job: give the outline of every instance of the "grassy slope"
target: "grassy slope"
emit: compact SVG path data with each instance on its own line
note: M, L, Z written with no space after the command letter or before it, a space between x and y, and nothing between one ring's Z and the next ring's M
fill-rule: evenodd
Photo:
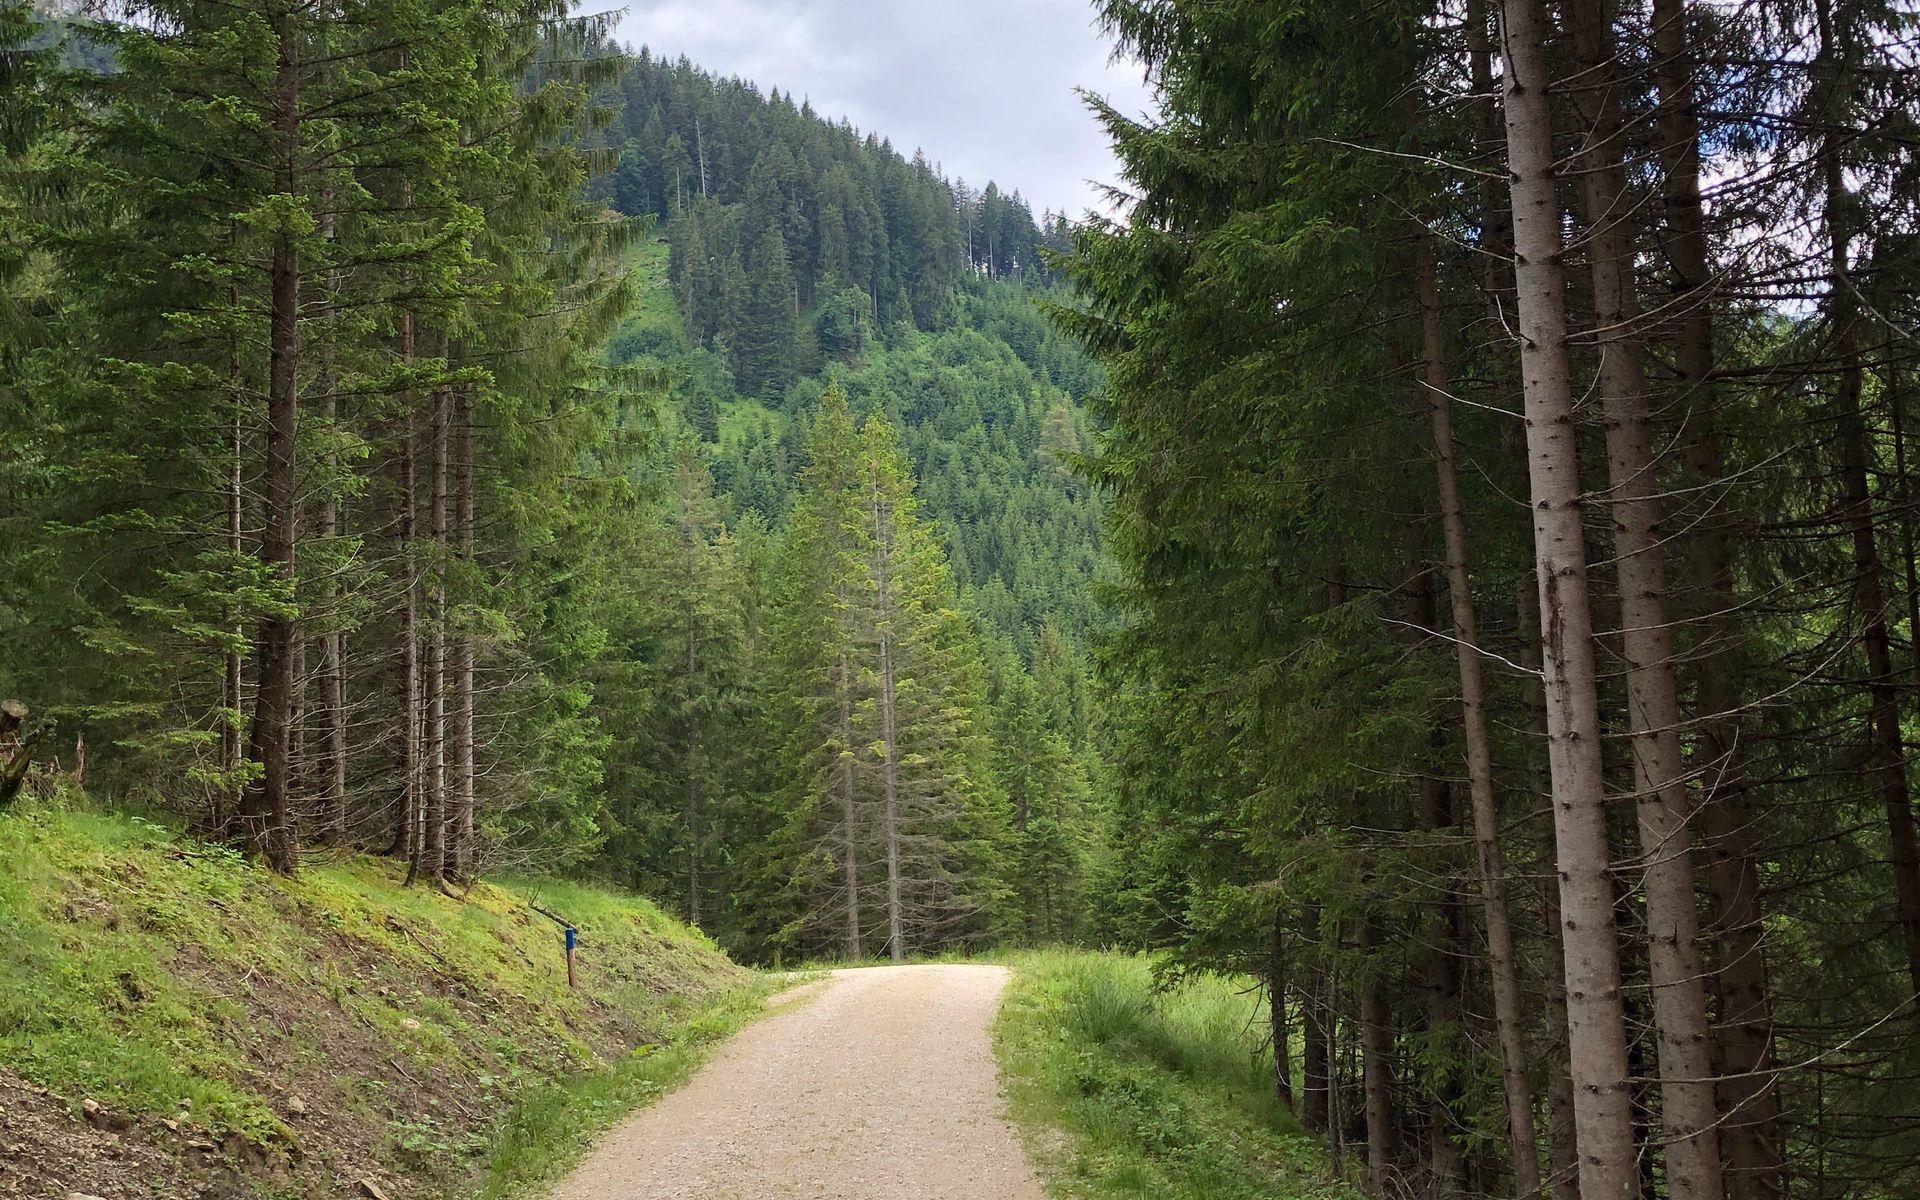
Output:
M1019 955L995 1033L1013 1114L1030 1132L1029 1142L1052 1195L1089 1200L1274 1200L1278 1198L1358 1200L1358 1192L1332 1178L1321 1143L1301 1131L1271 1092L1272 1059L1262 1045L1264 1016L1245 989L1220 978L1203 979L1156 994L1147 959L1086 953L1046 952Z
M339 1194L363 1176L381 1181L390 1195L500 1194L555 1173L590 1132L679 1079L708 1046L758 1009L757 987L711 944L644 901L578 885L513 880L477 885L462 899L402 885L397 864L375 859L313 863L294 880L277 878L224 851L126 817L16 812L0 815L0 1084L51 1111L94 1100L133 1125L103 1150L77 1121L72 1145L24 1167L0 1153L0 1194L114 1181L110 1196L198 1194L211 1174L254 1196ZM581 990L567 990L559 926L529 908L530 899L580 927ZM97 1173L94 1152L135 1161Z

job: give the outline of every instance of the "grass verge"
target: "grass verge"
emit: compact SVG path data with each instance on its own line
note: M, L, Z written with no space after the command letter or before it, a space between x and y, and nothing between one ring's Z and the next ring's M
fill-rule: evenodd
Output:
M556 1174L599 1128L683 1078L713 1044L756 1012L766 988L704 938L638 897L568 882L509 878L477 884L460 896L402 884L402 865L369 857L315 858L293 879L278 877L228 851L131 817L48 809L0 813L0 1100L41 1142L36 1156L0 1156L0 1195L94 1193L133 1198L228 1193L257 1196L349 1195L368 1178L396 1199L515 1194ZM559 927L538 909L561 913L580 929L580 988L568 988Z
M719 1044L766 1012L766 996L785 982L766 977L747 988L733 992L683 1021L660 1048L642 1047L608 1068L561 1080L536 1090L513 1108L500 1123L491 1144L484 1182L473 1195L482 1200L532 1195L560 1179L585 1157L595 1139L625 1116L683 1085Z
M1263 1044L1264 1014L1246 983L1208 976L1156 992L1148 958L1050 950L1012 956L1014 975L995 1027L995 1045L1007 1084L1011 1114L1022 1127L1051 1196L1086 1200L1358 1200L1358 1192L1333 1177L1320 1142L1302 1131L1271 1092L1272 1060Z

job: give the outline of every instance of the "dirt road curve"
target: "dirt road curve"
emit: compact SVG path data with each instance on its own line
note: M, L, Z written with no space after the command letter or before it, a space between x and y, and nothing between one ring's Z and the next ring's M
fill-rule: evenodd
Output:
M688 1085L620 1126L552 1195L552 1200L1039 1200L1043 1194L1011 1128L1004 1119L987 1032L1008 977L1004 967L928 965L838 971L811 996L747 1029L724 1047Z

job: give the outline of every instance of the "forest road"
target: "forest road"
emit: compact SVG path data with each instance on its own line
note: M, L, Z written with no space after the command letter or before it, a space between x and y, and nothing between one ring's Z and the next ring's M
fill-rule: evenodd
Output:
M688 1085L621 1124L551 1195L551 1200L1037 1200L1044 1196L1012 1126L1004 1118L988 1031L1010 974L1004 967L955 964L848 969L799 990L784 1010L764 1018L728 1042Z

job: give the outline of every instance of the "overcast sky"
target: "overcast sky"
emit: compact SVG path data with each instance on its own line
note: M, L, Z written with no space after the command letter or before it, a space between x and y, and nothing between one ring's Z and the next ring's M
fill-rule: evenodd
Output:
M674 58L684 53L703 68L810 99L821 116L850 119L863 131L877 131L905 155L921 148L949 174L979 189L990 179L1021 191L1034 209L1066 210L1074 216L1099 203L1097 184L1117 181L1107 143L1073 89L1086 86L1133 114L1145 109L1148 95L1136 66L1108 64L1109 47L1095 25L1091 0L628 0L620 40Z

